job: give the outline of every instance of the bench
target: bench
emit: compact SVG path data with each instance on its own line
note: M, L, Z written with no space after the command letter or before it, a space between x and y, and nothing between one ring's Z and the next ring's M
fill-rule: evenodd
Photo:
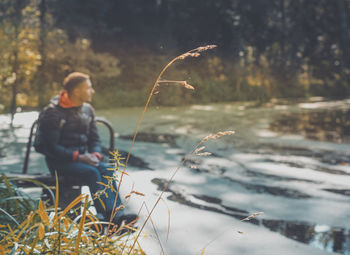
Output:
M55 176L49 175L32 175L28 174L28 168L32 146L33 141L33 137L38 124L36 120L32 125L30 130L23 167L22 174L9 174L8 177L16 179L16 183L21 187L30 186L35 186L33 182L27 181L21 181L21 179L26 179L39 181L48 186L55 187L56 183ZM79 179L72 177L65 176L65 177L62 176L58 178L59 188L59 207L64 208L72 201L81 194L81 185ZM114 130L110 122L100 117L96 117L96 123L105 125L108 129L109 133L109 148L102 147L103 153L108 155L110 151L114 151ZM43 189L42 199L52 202L52 192L48 191L47 189Z

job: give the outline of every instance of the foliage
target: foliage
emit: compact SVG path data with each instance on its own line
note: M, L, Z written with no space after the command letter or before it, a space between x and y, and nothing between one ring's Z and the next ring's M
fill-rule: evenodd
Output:
M340 75L342 80L349 80L349 22L348 17L350 0L339 0L331 2L324 0L319 1L287 0L257 1L228 0L216 2L208 0L199 2L194 0L188 1L162 0L163 1L152 0L145 3L140 0L135 0L126 2L118 1L106 1L102 4L94 0L88 0L84 2L86 8L80 8L82 2L78 1L74 4L67 0L54 2L55 7L59 10L65 10L70 7L69 13L59 11L55 12L56 25L67 31L76 37L82 34L90 36L96 49L108 51L115 55L112 45L118 44L122 51L135 47L150 49L155 53L166 54L170 52L191 48L195 45L213 43L219 45L218 51L224 63L230 67L234 66L238 63L254 78L260 73L264 73L267 81L274 83L272 87L266 89L275 96L289 96L286 87L298 86L300 77L306 75L310 78L322 79L324 83L334 83ZM91 20L99 20L98 24Z
M22 1L14 1L6 1L2 3L3 16L8 17L7 19L2 19L0 23L0 52L1 56L0 81L0 102L9 108L11 97L9 96L17 82L20 82L22 90L18 93L18 100L19 104L25 104L29 105L33 102L28 102L26 99L31 95L30 90L30 82L36 72L37 67L40 63L40 56L38 53L38 48L36 35L38 31L36 27L36 20L37 14L33 4L26 4ZM19 12L21 17L17 17Z
M199 94L195 93L192 98L178 89L161 94L153 104L170 105L238 100L256 100L263 102L273 97L298 97L318 95L333 97L346 97L349 92L350 69L349 38L349 0L326 1L282 0L260 1L227 0L217 2L208 0L200 1L150 0L146 2L139 0L126 1L66 0L35 0L31 1L15 0L5 0L0 3L0 105L0 109L9 110L11 102L10 93L16 96L18 105L28 107L41 106L60 89L61 82L68 72L78 70L90 73L100 94L95 100L97 107L105 107L142 105L145 101L145 89L154 79L154 70L177 52L202 44L214 43L218 45L217 56L195 63L189 61L188 65L192 65L190 74L184 63L172 72L202 87Z
M91 41L85 38L80 38L73 42L69 41L66 32L58 28L52 27L52 18L49 12L46 16L46 25L51 29L45 33L45 51L42 50L43 45L41 41L41 26L39 5L39 1L26 1L16 0L15 2L7 1L1 4L0 7L3 11L2 15L3 19L0 19L0 55L3 56L0 61L1 65L0 70L0 110L9 110L11 102L11 95L16 98L16 105L20 106L33 107L38 106L40 97L42 97L43 104L47 104L48 100L61 89L61 84L64 77L69 73L73 71L80 71L92 74L94 79L118 77L120 73L118 65L118 60L114 57L106 53L96 53L90 48ZM11 17L16 15L17 2L21 2L20 16L16 19ZM43 73L45 74L45 79L41 78Z
M102 222L98 220L94 214L90 212L88 198L84 193L73 200L66 208L59 210L58 206L59 194L59 188L57 179L56 181L56 198L54 208L48 208L43 201L38 202L30 198L24 193L19 193L18 189L4 174L1 178L1 183L0 187L1 191L0 210L1 223L0 228L0 254L12 254L52 254L61 252L65 254L73 253L78 254L126 254L126 250L130 250L130 254L144 254L141 248L131 248L131 243L133 240L128 233L121 234L123 229L127 229L136 230L127 225L115 226L110 222ZM118 171L120 164L120 156L116 151L114 154L114 163L113 171ZM76 217L72 219L70 212L73 210L78 213ZM108 225L107 230L102 226ZM110 188L107 184L106 188ZM81 206L77 206L80 202Z
M3 174L0 178L0 210L1 208L0 217L0 221L3 226L9 224L13 226L22 222L31 211L34 211L37 206L37 201L33 200L28 194L22 191L11 181Z
M120 72L118 65L118 60L112 56L105 53L95 53L91 48L89 39L80 39L72 43L68 40L65 32L61 30L56 30L49 33L48 42L49 42L47 60L45 68L45 71L51 74L47 80L46 96L47 94L46 102L56 93L60 90L62 82L65 76L74 71L78 71L90 74L94 82L99 83L101 79L114 79L119 76Z

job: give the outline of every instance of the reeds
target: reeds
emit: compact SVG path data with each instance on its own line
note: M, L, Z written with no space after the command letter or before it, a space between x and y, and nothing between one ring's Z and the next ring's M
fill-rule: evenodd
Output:
M208 45L206 46L200 47L193 49L178 56L174 58L167 64L165 66L161 71L153 85L142 113L137 125L128 153L124 167L124 169L121 173L121 175L116 195L115 202L113 207L114 209L116 205L117 197L120 192L120 187L123 181L123 178L126 173L126 169L130 158L131 152L135 143L138 133L144 118L146 112L149 106L152 96L155 94L157 87L163 84L170 84L179 85L192 90L195 88L191 85L190 85L185 81L163 80L163 75L172 64L179 60L183 60L189 57L199 57L202 52L213 49L217 47L216 45ZM153 212L154 208L159 202L161 195L156 203L156 205L151 209L150 214L146 219L145 223L142 226L134 242L133 246L130 250L129 255L134 247L139 237L150 217ZM115 216L115 211L111 214L110 223L112 220L114 214Z
M130 155L131 152L141 125L143 121L144 116L149 106L151 99L154 94L154 93L158 86L160 86L163 84L178 84L188 89L194 90L195 88L187 83L186 81L176 81L164 80L162 79L163 75L172 64L179 60L183 60L188 57L199 57L201 52L202 52L213 49L217 47L216 45L206 45L208 46L200 47L196 48L189 51L174 58L167 64L165 66L161 71L156 80L150 92L146 103L140 118L138 122L128 154L126 159L126 163L124 169L125 170L129 161Z
M17 187L4 175L0 178L1 195L10 197L11 207L17 202L17 209L19 213L22 204L35 202L34 206L21 213L26 217L22 220L16 220L17 214L11 215L3 209L0 215L4 215L8 218L6 222L2 219L0 227L0 254L105 254L123 254L123 250L130 247L130 241L126 237L127 234L120 235L122 228L131 228L127 226L113 226L114 230L113 235L103 230L103 225L110 224L107 222L100 222L89 209L88 197L84 194L80 195L71 202L67 207L62 210L58 209L59 195L59 187L56 175L56 195L53 208L47 208L46 204L40 200L38 204L35 201L28 197L16 195ZM74 218L68 213L72 210L82 210L82 213ZM132 254L142 254L142 248L133 248ZM84 201L82 205L76 208L77 205ZM8 208L2 204L2 208ZM140 193L135 191L133 194Z

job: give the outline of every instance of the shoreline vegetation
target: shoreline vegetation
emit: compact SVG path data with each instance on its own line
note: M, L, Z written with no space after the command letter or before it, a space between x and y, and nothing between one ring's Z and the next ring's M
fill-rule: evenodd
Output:
M200 59L196 62L189 60L173 67L169 75L170 80L175 77L185 80L197 87L196 91L186 92L186 88L176 88L172 86L161 86L150 106L174 106L232 102L255 101L258 106L275 99L288 99L292 100L305 99L312 97L321 97L332 100L343 99L347 97L350 89L343 83L339 81L329 81L309 78L307 82L301 75L292 80L278 81L268 74L271 71L266 71L265 77L256 74L253 67L248 67L242 64L235 64L231 61L211 54L206 58ZM149 85L152 83L151 79L155 79L154 70L161 67L160 65L170 59L172 55L158 55L143 48L139 54L137 49L118 49L118 52L125 50L125 56L114 53L117 57L106 53L96 53L90 49L91 59L85 59L90 69L85 66L74 65L76 70L83 71L91 74L92 80L97 91L93 103L96 109L104 109L118 107L142 107L146 102ZM59 93L61 89L61 78L66 72L62 67L67 66L66 59L58 60L54 59L51 61L57 61L52 68L58 68L61 74L52 74L45 86L45 92L41 104L37 92L38 83L32 80L25 81L20 87L16 96L16 106L25 109L40 109L47 104L50 98ZM7 113L11 112L8 86L0 86L0 113ZM95 70L101 62L104 55L119 64L110 66L102 72ZM90 62L95 61L96 66L92 67ZM8 77L9 83L11 77Z
M153 70L158 70L173 57L199 45L207 45L210 41L219 47L205 58L186 61L173 67L167 79L184 79L198 89L191 93L170 86L157 95L152 105L176 105L255 100L262 103L274 98L288 98L321 96L333 99L346 98L350 93L349 81L350 77L348 2L341 0L331 3L322 0L318 5L305 1L274 0L266 3L236 1L215 3L209 0L200 5L195 1L186 2L168 1L152 1L146 7L142 1L126 2L105 1L101 3L89 0L82 9L79 2L45 0L39 1L5 0L0 5L0 53L1 57L0 80L0 112L16 112L17 107L42 107L60 90L63 78L70 72L79 71L90 74L97 91L94 104L98 108L129 106L142 106L146 102L149 85L157 78ZM182 21L176 20L181 15Z
M272 70L265 72L264 76L256 74L256 68L252 66L248 67L240 63L236 64L229 60L211 54L206 58L200 59L196 62L189 60L173 67L169 75L170 80L175 77L186 80L198 89L187 93L185 88L175 88L171 86L165 86L161 87L150 106L174 106L232 102L255 101L258 106L275 99L307 99L311 97L321 97L331 100L343 99L348 97L350 89L341 81L330 81L313 78L306 80L304 76L300 75L294 79L277 80L268 73ZM104 109L118 107L141 107L146 103L149 86L155 78L154 70L161 67L172 55L161 55L141 48L139 53L137 49L120 49L113 53L97 53L90 49L91 59L83 59L89 67L82 65L71 65L76 66L75 70L84 71L90 74L95 87L98 92L94 97L93 103L96 109ZM59 93L61 89L61 79L67 71L61 69L68 64L66 59L57 60L55 57L52 68L58 68L59 74L52 74L44 85L40 85L32 79L22 81L16 96L16 106L25 109L40 109L47 104L50 98ZM11 113L11 105L8 86L0 86L0 113ZM105 57L116 63L100 73L97 69ZM45 93L41 96L46 98L39 102L38 86L44 87ZM97 66L90 67L93 60ZM6 81L11 83L11 77L7 77ZM124 51L124 56L117 53Z

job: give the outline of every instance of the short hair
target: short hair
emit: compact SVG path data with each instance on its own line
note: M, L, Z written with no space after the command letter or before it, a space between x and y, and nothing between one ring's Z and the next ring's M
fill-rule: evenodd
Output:
M72 94L71 93L78 85L84 81L89 80L90 78L88 74L86 74L79 72L75 72L71 73L64 79L63 84L64 89L67 90L68 94Z

